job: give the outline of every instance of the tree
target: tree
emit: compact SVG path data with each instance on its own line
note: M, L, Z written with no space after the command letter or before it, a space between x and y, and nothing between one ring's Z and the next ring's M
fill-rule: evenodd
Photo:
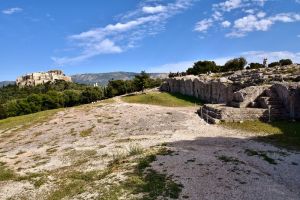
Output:
M249 69L256 69L263 68L266 67L262 64L258 63L250 63L249 65Z
M193 67L188 69L187 72L187 74L191 75L195 75L204 74L208 72L218 72L220 68L219 65L218 67L214 61L199 61L195 63L194 63Z
M241 57L240 58L236 58L228 61L222 68L222 71L225 72L230 71L234 71L243 70L244 68L247 64L247 62L245 58Z
M283 59L279 61L279 62L281 66L292 65L293 63L291 59Z
M32 113L41 111L42 109L42 99L41 95L36 94L32 94L30 95L29 95L26 99L31 108L31 111Z
M138 75L136 75L133 81L135 86L138 91L140 91L144 92L144 89L148 87L148 85L147 85L149 81L150 77L145 71L143 71Z
M81 97L81 102L84 103L88 103L95 102L95 101L103 99L103 94L102 90L98 87L88 87L82 92Z
M80 98L81 93L79 91L73 90L67 90L63 92L64 96L65 106L70 107L77 105L81 104L80 103Z
M280 63L278 62L273 62L269 64L268 67L270 68L278 66L280 66Z

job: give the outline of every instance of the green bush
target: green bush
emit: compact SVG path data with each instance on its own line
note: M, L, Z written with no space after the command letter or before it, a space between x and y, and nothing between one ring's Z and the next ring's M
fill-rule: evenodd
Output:
M220 67L216 65L217 64L213 61L199 61L195 63L193 67L188 69L187 72L187 74L191 75L195 75L204 74L208 72L218 72L220 71Z
M245 58L241 57L240 58L236 58L228 61L221 69L223 72L234 71L243 70L244 68L247 64L247 62Z
M270 68L278 66L280 66L280 63L278 62L273 62L269 64L268 67Z
M256 69L263 68L266 67L262 64L258 63L250 63L249 65L249 69Z
M280 65L283 66L294 64L293 63L291 59L283 59L279 61Z

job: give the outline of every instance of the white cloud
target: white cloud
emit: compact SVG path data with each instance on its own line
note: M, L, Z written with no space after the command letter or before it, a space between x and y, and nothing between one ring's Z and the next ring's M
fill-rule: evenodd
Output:
M109 24L103 27L100 27L88 30L81 33L69 36L69 40L81 51L78 56L70 57L57 57L51 58L57 63L61 65L66 64L81 62L92 57L103 54L124 52L125 51L136 46L136 42L147 36L155 35L156 34L164 29L168 19L188 8L191 6L194 0L173 0L175 2L157 6L145 5L152 2L146 2L146 4L141 4L139 8L126 14L126 16L121 18L118 23Z
M241 10L246 13L250 14L254 14L257 9L262 7L265 3L268 0L227 0L222 2L218 3L212 5L212 13L211 17L202 20L196 23L195 30L201 32L206 32L209 28L213 26L215 22L220 22L221 26L226 27L232 26L231 25L231 23L225 19L225 23L219 21L224 21L224 15L229 12L231 13L235 10ZM266 13L262 12L258 12L256 17L261 18L265 17ZM231 33L232 36L235 33Z
M300 0L295 0L296 3L300 3Z
M157 6L144 6L142 9L144 13L152 14L157 13L164 12L166 9L166 7L161 5Z
M300 38L300 34L296 36L298 37L299 38Z
M15 8L10 8L3 10L2 9L2 13L7 15L11 15L15 13L22 12L23 10L24 9L17 7L13 7Z
M261 11L262 12L258 12L256 16L259 18L264 18L266 15L266 13Z
M231 26L231 22L227 21L224 21L220 24L225 28L227 28Z
M206 19L199 21L196 25L194 30L200 32L204 32L208 30L213 24L213 20L211 19Z
M212 6L216 9L222 9L220 10L228 12L234 9L238 8L242 6L242 0L227 0L227 1L219 3L220 4L215 4Z
M300 21L300 15L295 13L281 13L273 16L267 17L265 17L265 13L260 12L256 15L251 14L236 20L235 19L234 26L233 25L234 29L231 33L227 34L228 37L241 37L245 36L248 32L257 31L265 31L269 30L271 26L278 22L287 23L295 22Z

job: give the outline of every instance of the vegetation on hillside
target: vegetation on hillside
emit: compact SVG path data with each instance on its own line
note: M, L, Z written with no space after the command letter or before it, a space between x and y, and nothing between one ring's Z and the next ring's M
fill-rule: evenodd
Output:
M209 73L213 73L228 72L242 70L246 68L247 69L257 69L266 67L262 64L258 63L249 63L247 67L247 61L245 58L241 57L239 58L232 59L226 62L225 65L221 66L217 65L214 61L199 61L195 63L192 67L188 68L186 72L184 72L170 73L169 76L170 78L178 76L193 75L197 75ZM273 62L268 65L268 67L283 66L289 65L293 64L292 60L288 59L283 59L277 62Z
M194 97L187 96L179 94L161 93L155 92L150 93L126 96L122 98L125 102L132 103L136 103L147 104L164 106L173 107L185 107L199 105L201 104L200 100Z
M49 83L32 87L28 87L20 88L15 85L6 86L0 89L0 119L34 113L41 111L66 107L70 107L82 104L85 104L128 93L136 91L140 91L146 88L158 87L161 83L161 80L157 79L151 79L148 74L142 71L141 75L137 75L133 80L121 81L123 80L111 80L107 87L96 87L62 81L57 81L54 83Z

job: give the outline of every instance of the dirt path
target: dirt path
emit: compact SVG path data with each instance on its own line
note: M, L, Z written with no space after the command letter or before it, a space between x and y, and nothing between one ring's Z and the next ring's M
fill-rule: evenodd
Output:
M292 152L269 145L251 140L251 135L227 129L217 126L208 125L198 117L194 108L171 108L165 107L124 103L117 97L114 103L100 103L68 109L60 112L50 121L17 133L8 133L0 138L0 161L6 164L11 169L22 175L29 173L41 173L58 170L64 170L68 168L85 171L105 169L107 165L117 153L128 150L132 145L137 145L145 149L164 143L174 152L169 155L161 156L151 165L154 169L171 177L183 186L182 192L179 199L273 199L300 199L300 152ZM56 187L56 176L49 175L46 182L39 187L35 187L31 182L25 180L19 181L0 181L0 199L45 199L45 195ZM95 193L86 193L82 196L74 199L97 199Z

